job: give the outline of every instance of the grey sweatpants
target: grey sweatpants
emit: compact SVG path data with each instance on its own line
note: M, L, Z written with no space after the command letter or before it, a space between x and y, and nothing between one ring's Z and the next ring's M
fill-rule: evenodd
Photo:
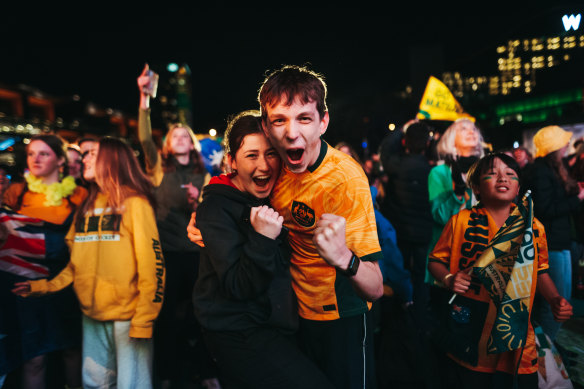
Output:
M148 389L152 388L152 360L153 354L152 339L138 339L129 337L130 321L97 321L83 315L83 340L82 355L83 359L82 376L84 388Z

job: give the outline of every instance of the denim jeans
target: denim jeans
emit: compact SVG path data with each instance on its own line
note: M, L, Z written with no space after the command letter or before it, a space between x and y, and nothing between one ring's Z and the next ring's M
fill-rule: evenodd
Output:
M557 289L559 294L567 300L570 300L572 287L572 272L571 255L570 250L563 250L561 251L549 251L549 274ZM562 324L555 321L553 315L550 305L542 298L539 301L539 306L535 313L535 319L540 325L545 333L553 340L554 340Z

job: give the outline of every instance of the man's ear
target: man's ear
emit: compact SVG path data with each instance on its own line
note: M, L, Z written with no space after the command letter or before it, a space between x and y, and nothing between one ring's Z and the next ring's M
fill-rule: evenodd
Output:
M326 111L324 116L323 117L320 122L320 126L319 131L320 129L320 135L323 135L326 131L328 127L329 121L330 119L328 111Z

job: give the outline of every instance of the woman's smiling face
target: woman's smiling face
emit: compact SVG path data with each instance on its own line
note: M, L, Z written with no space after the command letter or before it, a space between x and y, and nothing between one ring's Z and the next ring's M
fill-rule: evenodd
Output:
M238 173L232 179L233 184L240 190L250 194L257 198L265 198L269 196L280 172L281 162L279 155L263 133L254 133L245 136L241 145L234 156L231 157L231 168Z

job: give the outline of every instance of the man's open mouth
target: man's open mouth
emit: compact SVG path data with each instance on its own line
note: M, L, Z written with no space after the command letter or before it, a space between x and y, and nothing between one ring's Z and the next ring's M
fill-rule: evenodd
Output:
M288 156L291 161L300 161L302 158L304 151L305 150L300 148L298 149L289 149L286 151Z

